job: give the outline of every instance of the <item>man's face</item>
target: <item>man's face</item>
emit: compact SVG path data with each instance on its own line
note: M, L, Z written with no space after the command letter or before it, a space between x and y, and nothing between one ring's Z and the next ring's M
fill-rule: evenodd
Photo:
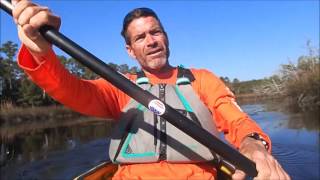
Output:
M167 65L168 51L169 53L168 46L168 41L166 36L158 21L153 17L150 16L146 17L142 17L134 20L129 24L127 32L129 39L131 43L130 45L126 45L127 51L131 57L137 59L139 63L145 70L150 71L158 71Z

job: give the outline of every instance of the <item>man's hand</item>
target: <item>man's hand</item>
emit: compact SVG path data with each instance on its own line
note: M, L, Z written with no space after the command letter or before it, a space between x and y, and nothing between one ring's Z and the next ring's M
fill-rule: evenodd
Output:
M240 153L241 153L256 163L256 167L258 172L258 176L253 179L257 179L262 180L266 179L270 179L274 180L279 179L290 179L289 175L283 170L281 166L275 158L270 154L268 152L265 148L261 141L248 137L246 137L242 142L240 146ZM236 180L245 178L245 173L239 170L236 170L235 174L233 174L232 179L236 179Z
M50 48L51 50L51 44L46 41L40 34L38 31L39 28L44 25L50 25L58 30L60 26L61 22L59 17L52 14L51 12L47 7L39 6L35 4L28 0L12 0L12 5L13 3L14 8L12 12L14 20L17 25L18 29L18 34L21 41L34 55L38 55L40 56L47 53Z

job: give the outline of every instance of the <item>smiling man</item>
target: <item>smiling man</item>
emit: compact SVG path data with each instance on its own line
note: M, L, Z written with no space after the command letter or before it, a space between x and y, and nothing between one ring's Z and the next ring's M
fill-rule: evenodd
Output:
M43 7L26 0L15 1L13 15L18 28L18 34L23 45L19 53L18 62L20 66L36 84L42 88L51 96L63 104L81 113L93 116L116 119L118 126L114 130L109 151L110 158L114 163L121 164L113 179L215 179L217 173L213 162L214 156L208 149L173 126L164 119L154 114L106 81L102 79L92 80L86 80L80 79L69 73L61 64L51 48L51 44L44 40L38 32L39 27L46 24L59 29L61 22L60 18L52 13L47 7ZM237 106L234 96L217 76L204 69L188 69L181 67L174 67L169 64L169 43L167 34L155 12L147 8L137 8L128 13L124 19L122 33L126 43L126 49L129 55L138 61L142 70L136 74L127 74L126 76L142 88L149 91L191 119L197 124L214 135L218 135L218 131L224 133L227 140L237 148L243 154L256 163L258 174L257 179L291 179L271 154L271 142L269 138L253 120ZM246 175L238 169L232 177L236 179L243 179Z

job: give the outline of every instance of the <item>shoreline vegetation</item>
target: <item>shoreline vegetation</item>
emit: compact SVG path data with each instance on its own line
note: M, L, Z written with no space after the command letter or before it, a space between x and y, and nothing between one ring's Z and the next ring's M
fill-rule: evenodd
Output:
M0 110L0 135L1 139L10 139L14 138L17 134L21 134L25 132L35 132L50 128L65 127L73 126L78 125L84 125L95 123L103 123L110 127L112 126L112 122L106 119L86 116L76 112L61 105L56 106L36 107L15 107L9 106L6 107L2 106Z
M296 64L291 62L287 64L282 64L278 73L270 77L258 80L244 81L240 81L236 78L232 81L227 77L221 77L221 79L234 93L240 103L253 102L257 102L267 100L277 100L284 101L287 106L296 112L303 111L320 111L320 71L319 48L313 48L308 40L307 45L308 54L299 56ZM42 120L46 120L50 121L55 118L60 119L71 119L69 118L81 119L85 117L63 107L30 81L17 65L15 58L18 49L18 45L10 41L1 45L0 50L0 122L1 127L5 124L16 124L22 121L32 121L39 122ZM71 58L61 56L57 56L70 72L84 79L96 79L98 76ZM109 63L110 66L121 73L136 73L139 69L135 66L130 68L127 64L120 65ZM1 129L1 135L5 132ZM92 120L89 121L95 121L98 119Z
M238 100L248 101L249 100L282 100L288 108L296 112L319 111L320 109L320 69L319 48L315 48L311 46L310 42L307 42L307 46L308 54L299 57L296 64L290 61L288 64L281 64L280 67L279 72L267 78L242 82L239 82L236 78L231 82L226 80L228 78L222 78L224 81L235 94Z

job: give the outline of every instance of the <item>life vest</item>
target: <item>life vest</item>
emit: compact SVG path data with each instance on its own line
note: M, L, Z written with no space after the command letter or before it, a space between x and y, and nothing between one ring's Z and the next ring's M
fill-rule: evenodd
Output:
M136 101L131 99L123 111L112 135L109 150L109 154L110 160L114 163L146 163L157 162L163 160L176 163L199 162L212 161L214 157L210 150L168 122L163 118L158 116ZM136 82L141 88L148 91L193 121L197 125L205 129L212 134L218 137L218 133L211 113L194 91L190 83L195 80L192 73L189 69L185 69L179 66L178 69L178 75L176 85L162 84L151 85L149 81L142 71L137 74L138 76Z

